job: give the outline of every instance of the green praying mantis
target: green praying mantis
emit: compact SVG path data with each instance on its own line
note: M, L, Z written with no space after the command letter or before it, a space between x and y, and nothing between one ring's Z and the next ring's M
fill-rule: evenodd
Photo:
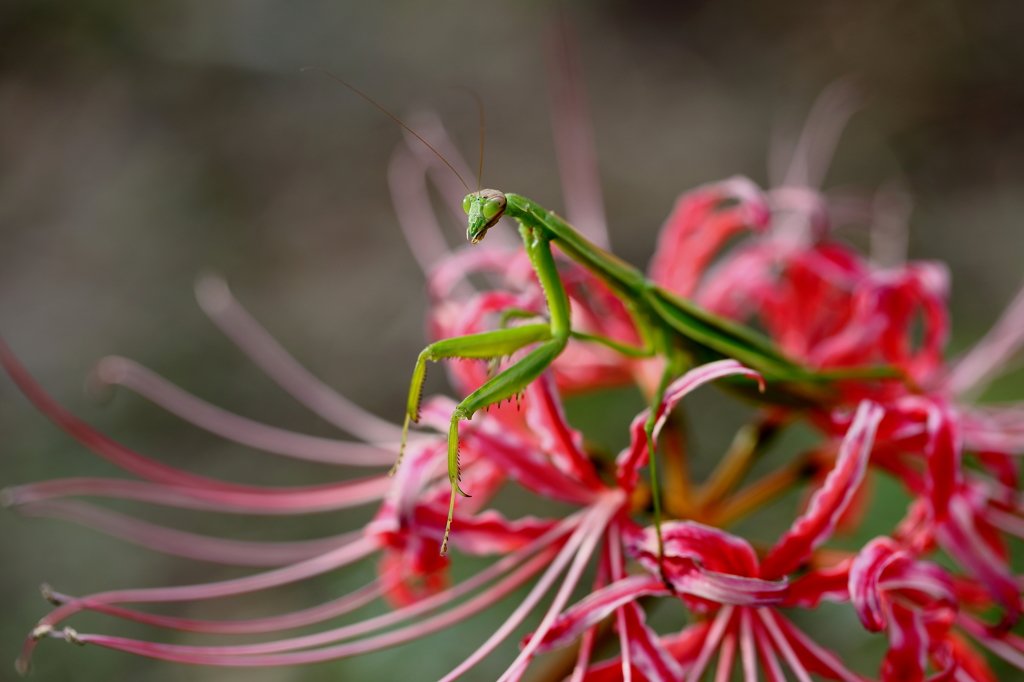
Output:
M451 358L497 360L534 345L530 351L465 397L452 412L448 434L447 464L451 493L446 526L440 552L445 555L457 496L468 494L460 489L459 422L471 419L478 411L520 394L560 356L570 339L600 344L631 358L663 357L665 367L650 404L660 406L667 387L690 367L725 358L733 358L763 375L767 389L759 396L756 382L740 377L721 380L737 391L760 400L799 407L830 402L835 397L828 384L836 380L901 378L899 373L891 367L856 367L833 371L815 371L784 356L770 340L748 327L716 315L652 282L638 269L587 240L566 221L523 196L489 189L468 193L462 204L468 217L467 240L477 245L504 215L517 220L522 241L543 290L548 311L547 321L506 327L497 330L440 340L427 346L418 356L409 390L399 455L391 474L399 470L410 424L417 422L427 363ZM552 246L599 278L621 300L632 319L642 343L630 346L617 340L572 329L569 297L558 272ZM656 531L661 555L661 512L654 439L657 409L651 409L645 425ZM383 107L346 82L321 69L316 68L373 104L429 148L468 187L456 170L431 145ZM481 173L483 156L483 119L481 105Z
M531 351L464 398L452 413L448 437L448 475L451 486L448 520L441 552L445 553L457 495L469 496L459 487L459 422L471 419L476 412L521 393L553 363L571 338L601 344L632 358L662 357L666 364L651 403L658 406L668 385L690 367L725 358L733 358L762 374L769 389L761 399L796 406L829 402L828 382L852 378L891 378L897 376L890 367L862 367L829 372L813 371L783 356L771 341L749 328L716 315L656 285L633 266L588 241L563 219L523 196L487 189L468 194L462 204L468 216L467 239L477 245L504 214L517 221L524 246L542 287L548 310L548 321L441 340L426 347L418 356L409 393L402 441L411 421L416 423L427 362L448 358L491 359L507 356L536 343ZM571 329L569 299L556 267L552 245L603 281L625 305L638 331L643 345L631 346L608 338ZM651 470L651 483L656 525L660 532L661 515L653 434L657 411L651 409L645 427ZM740 377L731 382L735 389L754 396L755 382Z

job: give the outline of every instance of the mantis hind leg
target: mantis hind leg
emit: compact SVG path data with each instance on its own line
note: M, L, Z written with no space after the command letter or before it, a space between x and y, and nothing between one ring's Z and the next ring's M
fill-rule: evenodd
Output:
M440 552L442 556L446 553L454 510L456 495L469 496L460 488L459 435L458 425L461 420L470 420L476 411L509 398L521 392L531 383L541 375L566 346L567 336L560 335L550 339L533 350L519 361L488 381L464 399L456 408L451 417L448 441L448 473L451 486L451 493L448 517Z

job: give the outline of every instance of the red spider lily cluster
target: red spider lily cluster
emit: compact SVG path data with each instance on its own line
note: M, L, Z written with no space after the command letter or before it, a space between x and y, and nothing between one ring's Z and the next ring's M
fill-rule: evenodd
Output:
M396 476L380 475L309 487L260 487L213 480L158 463L100 434L53 401L0 342L0 361L30 401L80 443L134 475L134 479L57 479L6 489L4 502L25 514L64 517L164 552L208 561L270 569L239 579L189 586L113 591L76 598L47 589L46 596L58 606L32 629L19 663L24 669L43 638L59 638L182 663L236 667L309 664L389 648L445 629L494 605L525 584L533 585L505 622L443 680L456 680L506 640L546 601L546 608L499 680L520 680L535 656L575 646L575 664L565 673L573 682L730 680L737 669L746 681L820 678L849 681L866 679L796 626L785 610L816 608L823 600L850 605L867 631L885 634L889 644L877 679L991 681L990 653L1024 670L1024 639L1011 630L1021 617L1024 579L1011 569L1008 540L1024 536L1017 456L1024 453L1024 405L978 406L970 402L1024 342L1024 293L988 335L956 361L946 361L948 274L939 263L871 260L830 235L851 213L817 190L822 155L798 148L789 175L769 192L740 176L682 194L663 228L648 275L657 284L731 319L759 325L789 357L820 371L889 366L890 376L848 373L828 386L829 399L800 405L763 404L706 481L696 486L682 470L668 472L660 543L652 521L645 422L654 410L659 452L668 457L686 437L669 415L686 393L734 374L761 381L761 375L730 358L695 367L670 385L662 401L632 419L629 444L614 460L593 455L565 416L561 396L632 384L649 397L660 373L659 359L629 359L608 348L577 339L519 399L461 423L462 488L473 495L457 506L449 542L458 554L498 557L486 569L453 585L448 578L450 558L439 556L449 502L445 437L454 402L431 397ZM284 431L215 408L123 357L100 362L99 379L126 387L211 432L264 451L349 466L382 467L392 464L401 429L364 412L310 376L242 309L221 280L205 279L198 289L203 310L273 379L312 410L365 441L353 444ZM402 188L400 219L429 275L429 334L436 339L493 329L546 313L543 293L522 250L491 235L483 245L449 253L439 238L423 180L437 162L415 142L395 155L391 179ZM222 540L159 527L77 500L84 496L133 500L167 506L254 515L309 514L358 505L379 504L373 522L350 533L314 541L267 543ZM254 593L320 575L371 557L377 557L378 578L353 593L309 609L250 620L194 620L135 610L127 604L180 602ZM282 633L351 613L381 597L394 606L388 613L315 633L250 644L181 645L78 632L63 622L88 609L161 628L214 635ZM634 344L639 336L623 303L589 272L563 258L559 271L572 300L573 329ZM852 552L826 546L838 528L859 523L870 468L899 482L912 500L890 531ZM807 491L804 509L773 545L760 547L724 529L796 487ZM750 481L750 466L771 433L799 421L818 431L818 445L764 476ZM495 494L509 483L576 509L562 518L508 518L490 505ZM659 634L646 624L644 606L665 599L689 613L689 625L679 632ZM447 364L455 391L466 394L488 380L495 363L456 361ZM819 111L807 133L819 140L844 117ZM458 164L442 133L425 122L425 136ZM600 244L600 219L577 225ZM468 275L489 275L492 288L475 291ZM458 189L438 183L460 216ZM613 657L596 660L618 638ZM588 596L571 603L582 585ZM892 217L868 214L869 223Z

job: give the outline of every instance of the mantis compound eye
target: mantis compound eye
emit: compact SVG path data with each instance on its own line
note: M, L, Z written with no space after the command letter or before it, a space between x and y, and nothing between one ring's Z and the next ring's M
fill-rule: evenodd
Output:
M499 198L493 198L485 200L481 208L481 211L483 215L488 222L495 220L501 216L505 210L506 202L505 198L503 196Z
M471 194L466 196L463 200L462 205L464 212L468 214L470 213L474 195Z

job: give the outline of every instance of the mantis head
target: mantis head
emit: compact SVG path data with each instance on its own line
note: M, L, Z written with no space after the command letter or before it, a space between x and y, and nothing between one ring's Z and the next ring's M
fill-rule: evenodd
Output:
M474 244L479 243L491 227L496 224L503 214L506 207L506 197L501 191L490 189L485 189L467 195L463 201L463 207L468 215L467 239Z

